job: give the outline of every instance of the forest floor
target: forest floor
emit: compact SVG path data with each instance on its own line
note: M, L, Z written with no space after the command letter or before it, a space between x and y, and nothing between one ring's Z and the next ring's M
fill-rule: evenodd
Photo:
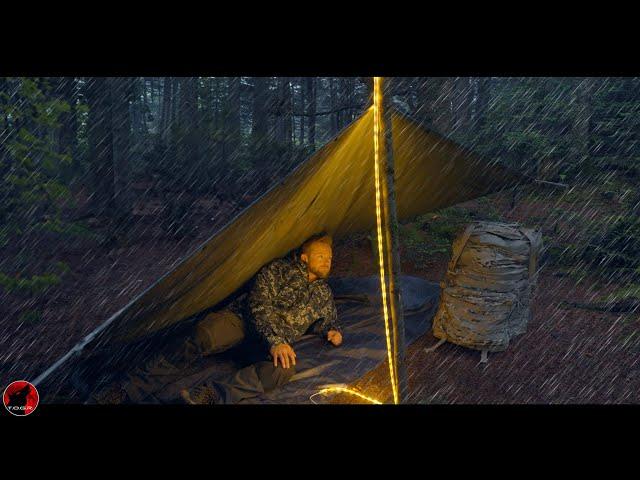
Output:
M532 303L532 317L526 333L513 339L505 352L489 353L487 364L480 364L480 352L448 343L431 352L424 351L438 342L430 331L408 346L406 354L407 389L405 401L409 403L512 404L615 404L640 402L640 310L615 313L568 306L565 302L591 304L626 286L625 282L605 281L589 272L568 269L546 261L539 274L538 285ZM559 202L550 210L549 200L526 196L512 209L507 195L495 195L478 201L467 202L459 207L482 218L489 208L500 220L541 227L546 243L561 244L566 238L578 243L585 234L585 225L580 215L571 216L585 204L575 198ZM387 361L349 387L387 402L392 401ZM402 260L402 272L439 283L444 277L449 257L440 254L423 263ZM376 274L372 254L354 245L347 255L359 259L354 263L371 266L357 273L367 275ZM596 201L592 211L604 215L614 212L620 213L620 205L612 201ZM347 394L337 394L331 403L364 403L360 398ZM348 258L337 256L337 265Z
M447 343L431 354L423 349L435 343L435 339L429 331L407 348L408 402L416 403L640 403L640 321L638 313L613 313L566 306L563 302L589 303L624 286L611 280L606 282L588 272L581 272L547 262L541 270L528 331L513 340L507 351L489 355L489 364L479 365L480 353ZM0 306L0 386L18 379L33 379L72 348L78 342L157 280L237 213L240 206L220 203L216 198L191 198L188 216L181 221L190 228L179 237L164 237L158 216L163 204L159 200L147 202L136 211L139 219L130 245L108 246L87 238L72 242L50 237L42 246L44 260L63 260L69 267L61 284L50 289L46 295L31 300L15 295L6 295ZM493 195L457 206L456 211L463 221L475 218L489 218L542 227L545 241L561 245L565 241L578 242L585 221L583 203L578 199L549 194L544 197L526 194L511 208L511 196L505 193ZM429 222L403 227L402 273L440 283L446 271L449 253L437 248L426 248L440 218L430 214ZM361 233L335 243L333 276L365 276L377 273L368 237ZM388 367L384 363L355 383L354 387L376 398L389 399ZM620 202L602 199L589 210L603 216L621 211ZM357 403L357 398L338 394L332 402ZM102 228L98 218L91 227L98 232Z

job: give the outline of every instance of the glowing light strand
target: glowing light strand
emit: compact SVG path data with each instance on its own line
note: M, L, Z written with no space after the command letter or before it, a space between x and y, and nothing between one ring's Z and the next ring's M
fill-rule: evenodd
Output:
M393 353L391 343L392 332L390 332L389 319L389 312L387 294L385 266L383 248L382 215L381 188L381 181L379 164L380 160L380 144L379 140L381 121L381 104L382 100L380 84L381 84L381 77L374 77L373 121L374 127L374 165L376 201L377 236L381 291L383 306L383 311L390 378L395 405L399 403L399 397L397 375L397 371L393 359ZM367 396L355 390L344 387L331 387L322 389L311 397L322 394L333 393L347 393L356 396L373 404L383 404L378 400Z
M380 85L381 83L381 77L374 77L374 93L373 110L374 116L373 120L374 124L374 164L376 201L377 234L381 289L382 296L388 359L390 378L395 405L399 403L399 397L391 344L391 335L389 325L388 305L384 259L382 224L381 188L380 167L379 169L380 155L380 144L379 140L381 120L381 108L382 98Z
M381 405L383 403L371 397L369 397L356 390L345 387L327 387L329 388L324 388L319 391L312 396L330 393L347 393L358 397L373 404L377 404Z

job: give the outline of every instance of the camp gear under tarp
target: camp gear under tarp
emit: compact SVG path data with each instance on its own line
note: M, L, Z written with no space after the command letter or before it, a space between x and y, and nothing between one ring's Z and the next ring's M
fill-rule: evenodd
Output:
M370 108L332 140L200 246L185 257L179 264L83 340L73 350L34 381L38 383L56 372L56 384L60 384L70 373L71 366L58 370L80 352L85 356L99 350L127 353L132 342L177 323L219 303L243 285L265 264L297 247L312 234L325 230L338 238L353 232L372 229L376 225L374 175L373 112ZM497 162L483 159L401 114L394 113L392 123L397 208L399 221L408 220L418 215L528 182L529 178Z
M441 284L441 295L438 311L433 322L433 333L437 338L473 349L491 351L501 351L507 348L512 337L524 333L531 315L530 301L537 282L537 265L542 245L542 236L539 230L524 228L517 224L508 224L496 222L472 222L454 241L452 255L445 277Z
M310 397L326 386L345 385L352 383L380 364L387 356L383 321L380 306L380 283L377 277L330 279L345 340L341 347L335 348L315 335L304 335L294 346L297 356L296 373L289 383L274 391L240 401L241 404L267 404L271 403L304 404L311 403ZM203 358L192 364L184 365L180 358L161 352L145 365L134 369L125 376L129 401L138 404L159 404L175 402L181 389L188 388L210 381L224 381L243 365L241 357L232 351ZM432 318L437 308L439 292L439 284L408 276L401 276L400 281L405 305L404 312L406 319L406 339L409 344L429 330ZM312 402L323 403L331 401L331 395L316 395Z

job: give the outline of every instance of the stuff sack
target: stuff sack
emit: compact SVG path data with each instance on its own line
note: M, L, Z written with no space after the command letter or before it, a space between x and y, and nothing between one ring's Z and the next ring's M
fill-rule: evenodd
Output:
M502 351L507 348L512 337L525 332L531 315L530 302L537 283L537 265L542 246L542 233L537 229L524 228L519 225L494 222L472 222L453 242L452 255L445 278L441 283L441 291L438 310L433 321L433 335L443 341L447 341L473 349L488 351Z

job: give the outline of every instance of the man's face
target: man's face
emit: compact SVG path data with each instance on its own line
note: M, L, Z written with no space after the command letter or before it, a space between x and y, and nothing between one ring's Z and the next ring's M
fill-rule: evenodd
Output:
M315 242L311 244L307 253L301 255L301 260L307 264L308 272L313 274L319 278L327 278L329 275L331 267L332 255L332 249L327 243Z

